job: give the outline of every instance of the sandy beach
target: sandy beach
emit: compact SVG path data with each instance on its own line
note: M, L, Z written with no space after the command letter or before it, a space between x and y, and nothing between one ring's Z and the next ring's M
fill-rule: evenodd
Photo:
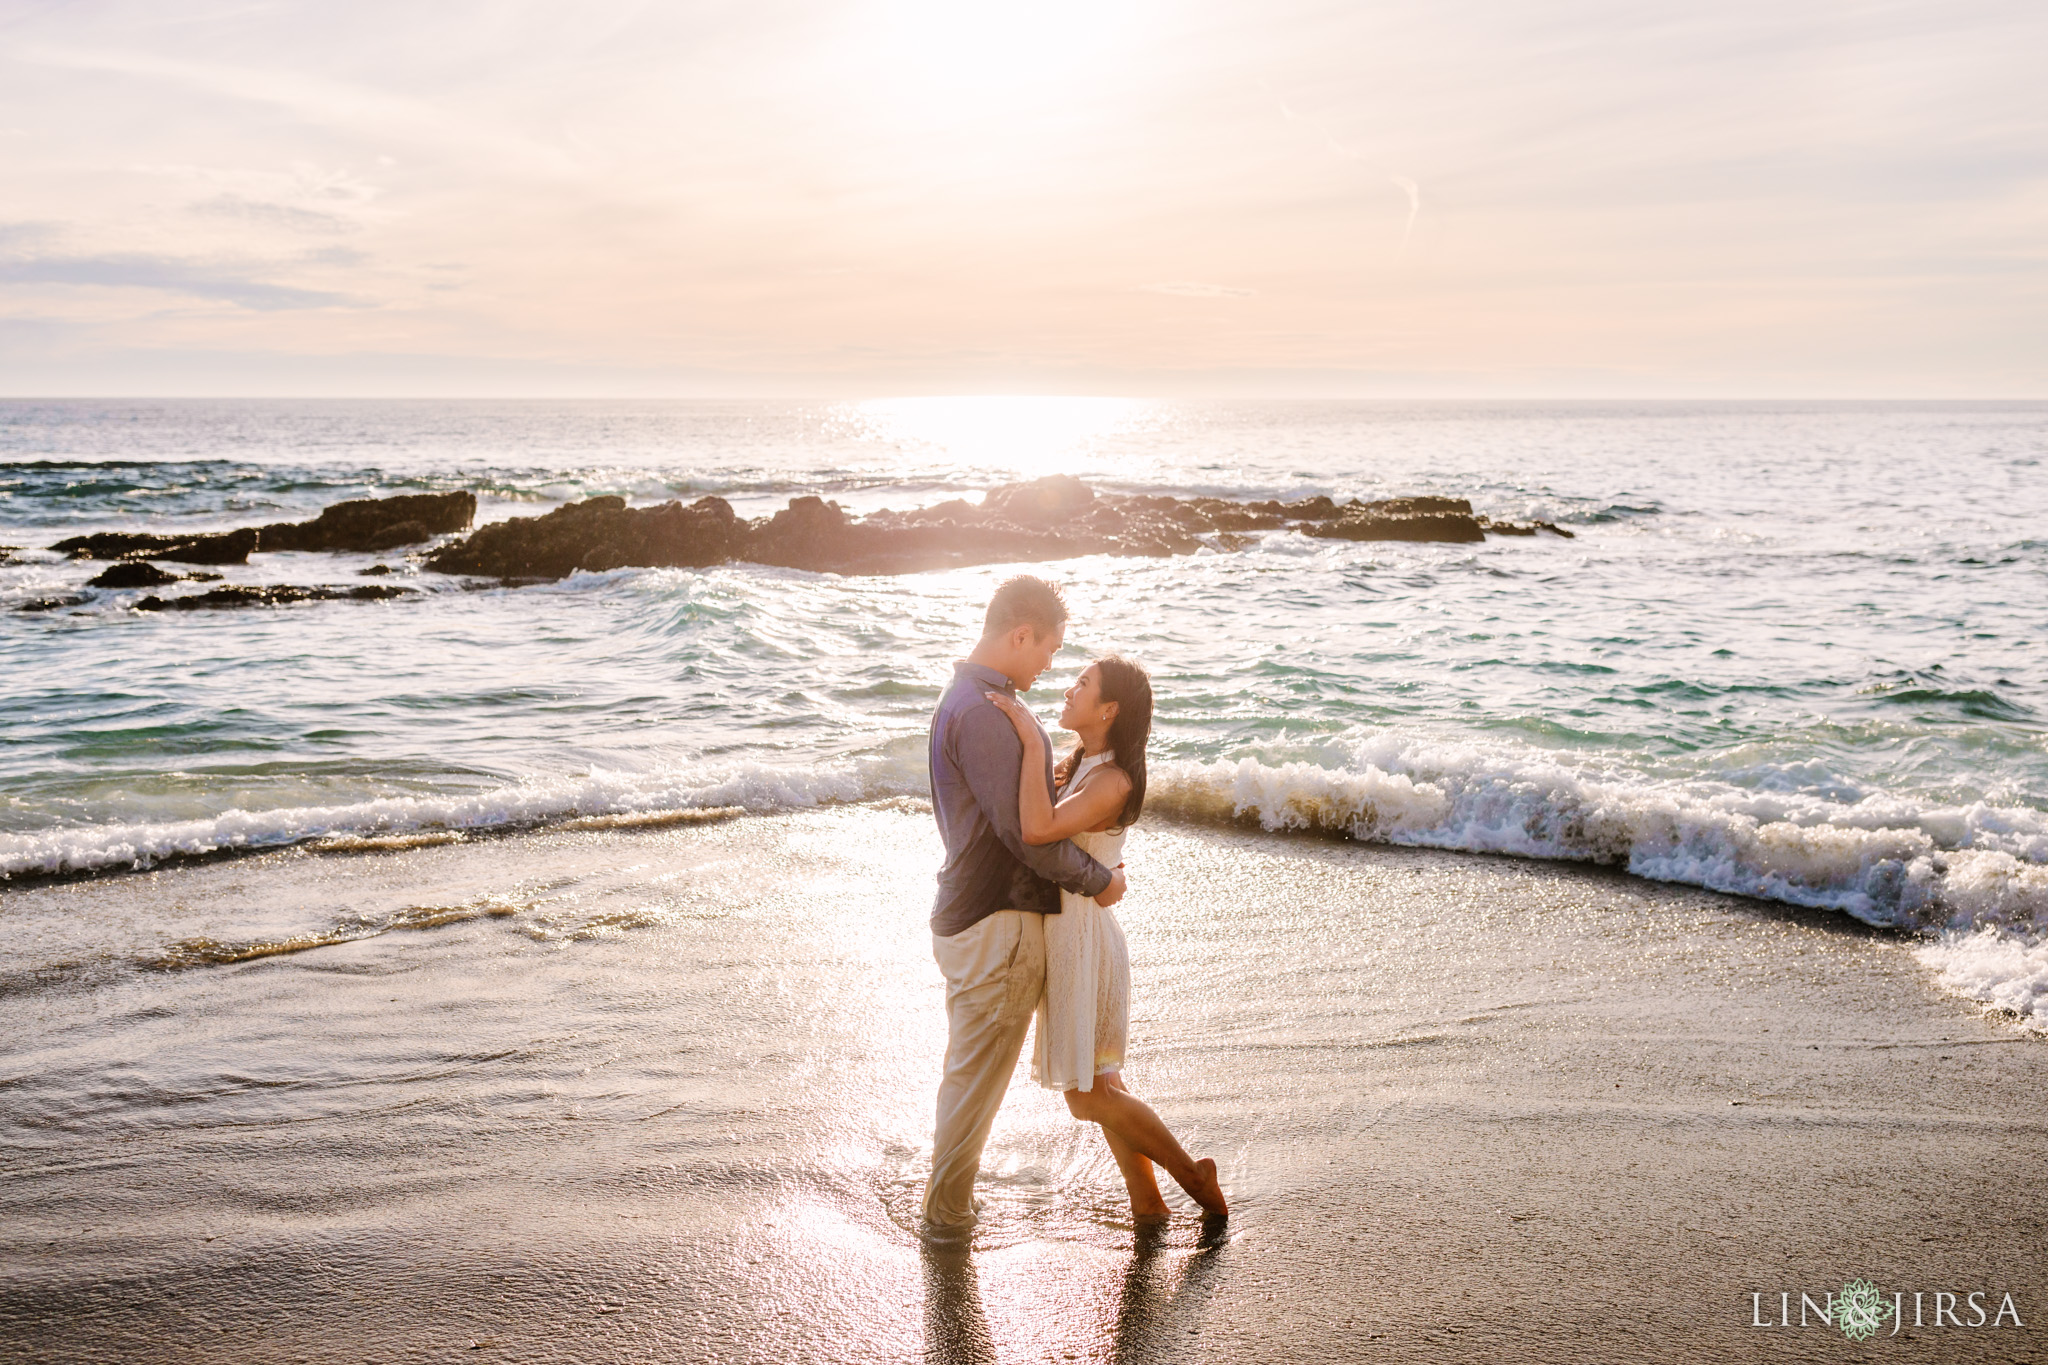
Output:
M1106 1151L1021 1071L986 1156L983 1221L967 1254L927 1252L911 1232L944 1026L924 921L936 844L927 814L908 802L643 829L558 830L381 852L294 851L6 891L0 924L21 953L6 982L0 1339L17 1359L90 1361L733 1360L1464 1360L2034 1359L2048 1296L2048 1179L2037 1163L2048 1043L1939 993L1905 940L1842 919L1574 867L1154 823L1134 832L1125 922L1135 962L1131 1086L1223 1169L1235 1215L1206 1234L1184 1202L1163 1238L1133 1234ZM1859 1346L1797 1312L1859 1276L1905 1296L1906 1328ZM2011 1296L2025 1327L1913 1327L1913 1291Z

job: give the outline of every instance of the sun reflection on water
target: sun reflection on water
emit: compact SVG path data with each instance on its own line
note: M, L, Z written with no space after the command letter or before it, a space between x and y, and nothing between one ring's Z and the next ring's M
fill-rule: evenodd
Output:
M1160 404L1147 400L1111 397L981 395L908 397L867 400L840 405L832 415L861 439L892 445L904 453L966 467L1014 470L1025 478L1081 471L1095 460L1107 440L1141 429L1158 419Z

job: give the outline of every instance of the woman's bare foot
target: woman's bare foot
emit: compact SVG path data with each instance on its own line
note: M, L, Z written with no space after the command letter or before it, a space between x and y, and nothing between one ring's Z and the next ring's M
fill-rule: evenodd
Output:
M1183 1190L1201 1206L1208 1217L1223 1217L1228 1215L1228 1206L1220 1185L1214 1160L1208 1157L1194 1161L1191 1180L1181 1182Z

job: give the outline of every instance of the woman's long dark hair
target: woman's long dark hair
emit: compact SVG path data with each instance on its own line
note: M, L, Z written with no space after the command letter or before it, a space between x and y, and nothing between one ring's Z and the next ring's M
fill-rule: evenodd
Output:
M1153 714L1153 696L1149 676L1140 665L1115 654L1094 661L1098 672L1098 691L1103 700L1118 704L1118 714L1111 723L1106 739L1117 766L1123 770L1132 785L1117 825L1125 828L1135 823L1141 813L1146 789L1146 751ZM1059 765L1057 780L1064 785L1084 755L1079 742Z

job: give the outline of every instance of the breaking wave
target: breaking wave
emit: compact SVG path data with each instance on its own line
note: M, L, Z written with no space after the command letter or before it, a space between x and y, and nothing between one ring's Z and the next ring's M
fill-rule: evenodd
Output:
M1150 804L1183 817L1253 822L1266 829L1323 831L1367 841L1609 864L1648 878L1846 913L1867 924L1913 930L2048 926L2048 815L2025 807L1928 807L1885 796L1851 804L1701 783L1598 778L1524 755L1463 745L1425 746L1389 740L1367 744L1358 762L1340 769L1299 762L1270 765L1252 759L1159 765L1151 781Z
M1182 818L1255 824L1263 829L1316 831L1365 841L1615 865L1647 878L1848 914L1865 924L1940 936L1920 952L1950 990L2048 1029L2048 815L2029 807L1934 806L1885 795L1848 803L1712 784L1594 776L1523 754L1468 745L1424 745L1384 738L1367 742L1345 768L1243 760L1159 765L1152 777L1147 805Z
M720 820L742 812L759 813L917 793L925 786L921 767L909 774L898 761L877 758L800 771L747 763L718 771L660 775L594 769L572 777L537 779L475 793L383 798L347 804L229 812L198 819L135 824L64 826L24 833L0 834L0 879L141 868L172 860L306 844L318 852L377 852L455 842L469 834L557 824L585 830L646 828Z
M1318 833L1363 841L1619 866L1646 878L1844 913L1864 923L1935 936L1924 952L1949 989L2048 1026L2048 815L2032 808L1975 804L1944 807L1881 794L1851 803L1698 780L1660 781L1622 772L1589 772L1522 750L1381 735L1361 742L1342 766L1254 759L1160 762L1152 770L1147 809L1170 818ZM681 774L595 770L464 794L386 798L344 805L247 811L166 823L61 827L0 836L0 878L144 867L164 860L307 843L320 852L368 852L454 841L471 833L544 825L591 829L651 828L844 802L900 801L926 794L922 755L905 752L801 769L753 763Z

